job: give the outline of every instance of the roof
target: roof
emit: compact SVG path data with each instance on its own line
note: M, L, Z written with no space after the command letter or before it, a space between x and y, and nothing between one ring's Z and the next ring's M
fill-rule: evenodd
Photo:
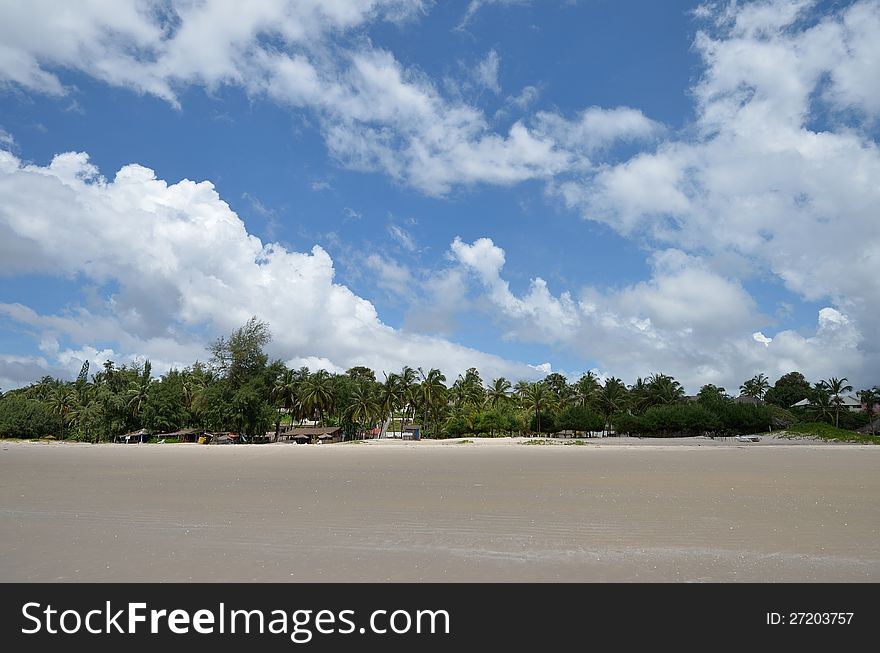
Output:
M862 402L857 398L852 395L841 394L840 397L840 405L847 406L861 406ZM807 398L792 404L792 407L800 407L812 405L812 402Z
M740 395L734 399L735 402L740 403L758 405L762 405L764 402L759 398L753 396L745 395Z
M335 426L329 427L298 427L290 430L283 434L286 436L292 436L305 435L310 436L333 435L340 433L342 431L341 427Z
M164 436L174 436L195 435L202 434L206 431L204 429L192 428L185 429L181 429L177 431L158 434Z

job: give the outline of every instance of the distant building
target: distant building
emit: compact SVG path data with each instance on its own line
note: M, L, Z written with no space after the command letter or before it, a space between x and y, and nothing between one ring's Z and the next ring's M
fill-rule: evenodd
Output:
M757 406L764 405L764 401L757 397L746 395L740 395L733 400L736 404L737 403L753 405Z
M421 434L421 426L413 424L414 425L409 425L403 426L402 434L401 438L404 440L420 440Z
M860 399L852 395L845 395L843 394L839 396L841 401L840 405L845 408L850 412L858 412L865 409L865 408ZM795 403L790 407L807 407L813 404L807 397Z

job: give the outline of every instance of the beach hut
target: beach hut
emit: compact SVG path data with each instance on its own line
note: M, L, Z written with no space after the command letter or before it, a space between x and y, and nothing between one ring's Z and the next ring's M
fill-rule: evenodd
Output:
M401 438L404 440L420 440L421 434L421 425L412 424L403 426L402 434Z
M135 444L144 442L148 439L149 435L148 431L145 429L141 429L137 431L115 436L114 442L119 443L130 444L134 443Z
M158 437L163 439L176 438L179 443L193 443L198 442L200 437L205 436L205 430L197 428L187 428L171 432L159 434Z
M342 439L342 431L341 427L335 426L326 427L312 426L300 426L289 430L279 436L279 439L284 439L298 443L309 443L313 442L322 443L327 443L340 442Z

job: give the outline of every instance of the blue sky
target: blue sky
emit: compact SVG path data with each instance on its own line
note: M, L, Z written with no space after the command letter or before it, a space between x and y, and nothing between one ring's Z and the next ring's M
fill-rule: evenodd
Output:
M403 366L439 367L451 378L473 364L485 377L538 378L551 369L575 377L589 369L628 381L658 371L676 375L691 392L710 381L734 390L756 372L775 378L797 368L812 380L845 375L859 387L877 384L880 368L875 308L880 297L880 156L877 143L880 108L880 1L818 3L798 0L729 3L484 0L436 3L420 0L276 1L255 9L170 2L25 3L0 7L0 248L0 387L7 389L50 375L72 377L83 362L152 360L157 372L205 358L205 344L256 314L272 326L272 353L290 364L340 371L359 363L387 372Z

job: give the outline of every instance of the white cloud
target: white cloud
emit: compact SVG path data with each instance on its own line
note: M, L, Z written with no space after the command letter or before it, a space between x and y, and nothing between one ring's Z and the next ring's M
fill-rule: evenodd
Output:
M539 112L536 117L538 134L549 137L571 150L591 154L620 141L634 141L648 139L662 132L662 125L646 117L641 111L627 107L608 109L593 106L581 111L574 120L568 120L555 113Z
M650 260L653 272L649 280L616 289L582 288L575 298L567 291L554 296L544 279L534 278L524 295L516 297L501 274L506 258L504 250L485 237L468 244L456 238L450 249L453 260L479 282L480 294L488 303L484 310L508 338L549 344L598 362L603 370L628 381L660 370L673 375L694 392L705 382L734 388L758 372L780 375L796 369L816 379L835 374L847 376L856 383L868 383L877 359L866 358L858 349L863 338L850 318L830 306L821 310L815 334L807 336L786 329L769 338L755 328L770 323L770 319L760 315L750 294L735 280L713 272L709 262L673 249L658 252Z
M404 298L409 298L413 296L414 290L414 281L409 268L390 259L386 256L382 257L376 254L371 254L364 262L367 267L375 273L377 285L392 294Z
M1 127L0 128L0 148L7 150L13 151L17 148L17 144L13 135Z
M508 97L508 101L514 106L521 110L527 109L532 103L536 101L540 93L537 87L531 85L527 85L522 89L518 95Z
M85 154L69 153L56 156L48 167L25 164L6 152L0 152L0 274L11 275L26 271L65 276L79 275L99 285L110 283L116 288L98 309L71 306L64 314L41 314L21 304L0 304L0 314L40 338L47 363L76 372L85 356L98 366L106 355L117 361L152 358L157 372L205 357L205 338L227 333L254 314L267 321L275 334L270 354L292 361L326 361L330 370L360 364L379 370L396 370L405 364L438 367L453 376L473 364L495 375L528 376L531 368L437 338L401 333L380 322L373 305L334 281L333 261L318 245L306 253L290 251L276 244L265 244L247 232L241 220L218 195L211 183L183 180L173 185L156 178L152 171L139 165L124 166L112 180L103 179Z
M417 246L414 238L410 232L396 224L389 224L387 230L392 239L398 243L398 245L408 252L416 252Z
M332 188L331 184L325 180L318 180L310 183L310 187L313 191L317 192L321 192L327 190L331 190Z
M0 80L18 84L36 92L65 94L59 75L62 69L75 69L108 83L155 95L177 106L179 90L194 84L210 88L232 84L255 96L314 111L331 154L342 164L360 170L377 170L429 194L442 195L458 184L512 184L527 179L548 178L567 168L571 157L553 142L536 136L522 123L515 123L506 135L494 133L482 112L460 100L445 98L421 71L403 66L390 54L363 41L353 50L345 36L378 20L397 20L423 12L428 3L417 0L347 0L295 2L273 0L241 7L222 3L148 2L136 5L95 0L72 11L59 10L55 2L5 4L0 11ZM483 84L497 92L497 54L493 50L477 69Z
M501 92L501 88L498 79L500 63L500 58L494 49L489 51L485 58L476 65L472 72L475 81L481 86L497 94Z
M814 3L773 1L702 8L700 16L716 18L712 29L698 33L694 47L705 62L705 71L694 89L697 122L682 135L667 137L652 151L643 151L620 164L600 166L581 175L559 177L551 186L570 207L579 209L585 218L604 222L625 236L636 236L653 246L697 252L719 265L722 260L748 262L752 274L780 280L789 290L808 300L829 302L845 314L861 337L858 348L876 366L880 328L874 316L880 301L880 226L875 210L880 203L880 152L871 126L877 115L878 42L880 1L862 0L821 18L810 12ZM784 349L778 335L760 347L770 353ZM814 125L823 115L828 117L821 131ZM806 347L808 342L826 342L787 338Z
M529 4L530 0L470 0L462 19L456 29L461 31L466 27L481 8L490 5L520 5Z

